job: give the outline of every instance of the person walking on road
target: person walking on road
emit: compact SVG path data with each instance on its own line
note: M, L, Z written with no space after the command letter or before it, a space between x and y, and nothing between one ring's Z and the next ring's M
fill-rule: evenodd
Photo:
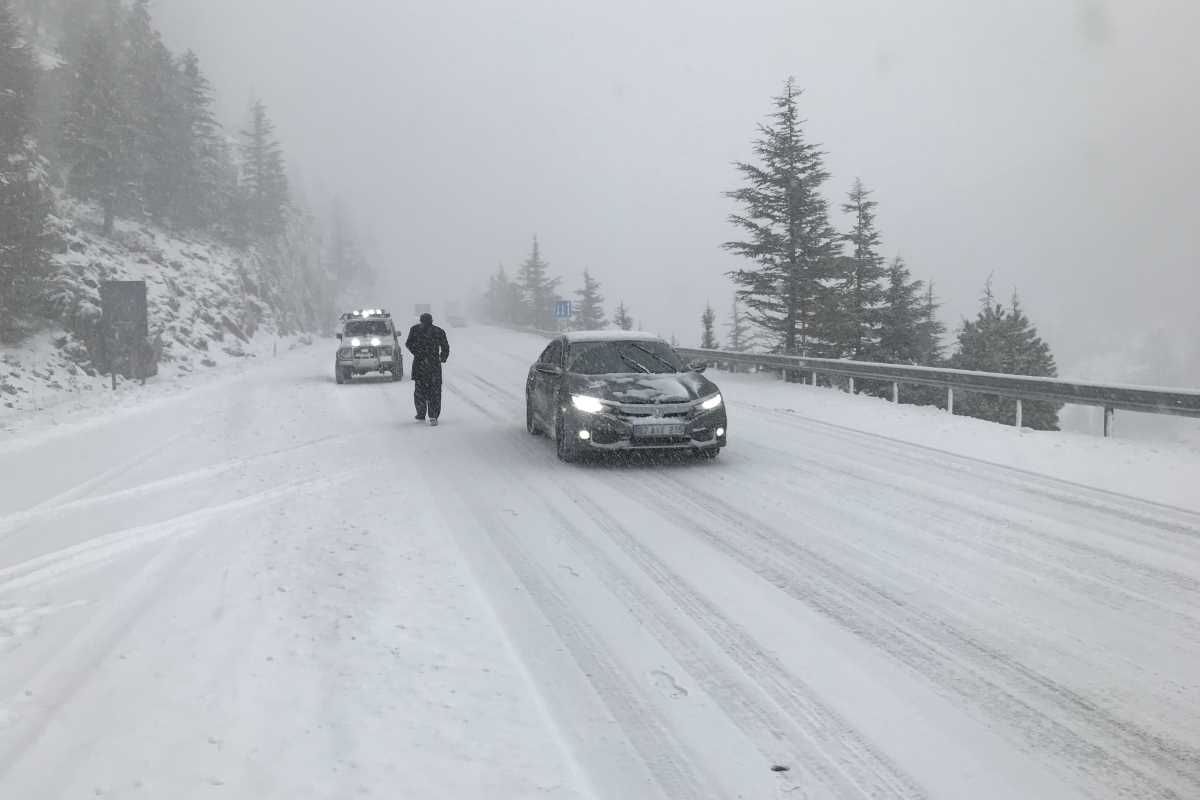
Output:
M424 421L427 417L431 425L437 426L441 410L442 382L442 366L448 359L450 350L445 330L433 324L432 314L425 313L420 316L420 322L410 329L405 345L413 357L411 374L415 384L414 395L417 421Z

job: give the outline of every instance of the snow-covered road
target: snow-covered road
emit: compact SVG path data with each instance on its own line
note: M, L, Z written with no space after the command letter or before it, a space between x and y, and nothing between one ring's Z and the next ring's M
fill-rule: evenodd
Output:
M325 348L264 362L261 369L104 417L0 440L0 797L25 798L919 798L1200 798L1200 515L834 425L763 403L754 379L716 376L731 404L731 446L718 462L558 464L551 445L524 432L523 378L541 343L533 337L477 328L452 333L444 425L436 431L411 421L410 382L334 385Z

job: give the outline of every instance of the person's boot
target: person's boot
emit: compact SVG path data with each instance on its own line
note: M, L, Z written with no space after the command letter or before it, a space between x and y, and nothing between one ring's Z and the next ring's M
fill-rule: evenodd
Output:
M438 418L432 416L429 420L430 426L431 426L435 427L439 425Z

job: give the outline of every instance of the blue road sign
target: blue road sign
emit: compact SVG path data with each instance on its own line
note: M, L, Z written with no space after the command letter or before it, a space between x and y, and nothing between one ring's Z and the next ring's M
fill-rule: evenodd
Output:
M566 300L564 301L557 301L555 309L555 318L559 320L564 320L572 318L572 301Z

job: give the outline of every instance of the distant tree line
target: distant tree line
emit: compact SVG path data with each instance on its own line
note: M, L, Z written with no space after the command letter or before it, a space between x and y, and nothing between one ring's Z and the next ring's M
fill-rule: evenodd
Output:
M521 264L515 277L511 279L502 263L491 276L482 301L483 313L489 321L499 324L548 330L599 330L608 328L610 323L606 316L601 285L588 268L583 270L580 288L572 292L571 315L566 319L557 319L555 311L560 302L570 299L559 292L563 278L551 276L549 264L542 255L540 242L535 235L529 254ZM616 307L611 324L622 330L631 330L636 324L622 300Z
M155 28L147 0L0 0L0 221L0 318L13 320L35 308L49 274L54 242L52 224L57 194L96 209L100 234L110 236L119 218L215 236L235 246L281 251L314 238L315 220L293 197L285 155L266 105L256 99L236 134L225 130L213 116L214 92L195 53L172 54ZM331 249L299 273L282 265L274 280L304 283L299 287L274 287L282 293L295 289L311 299L330 295L327 282L368 273L342 208L334 207Z

